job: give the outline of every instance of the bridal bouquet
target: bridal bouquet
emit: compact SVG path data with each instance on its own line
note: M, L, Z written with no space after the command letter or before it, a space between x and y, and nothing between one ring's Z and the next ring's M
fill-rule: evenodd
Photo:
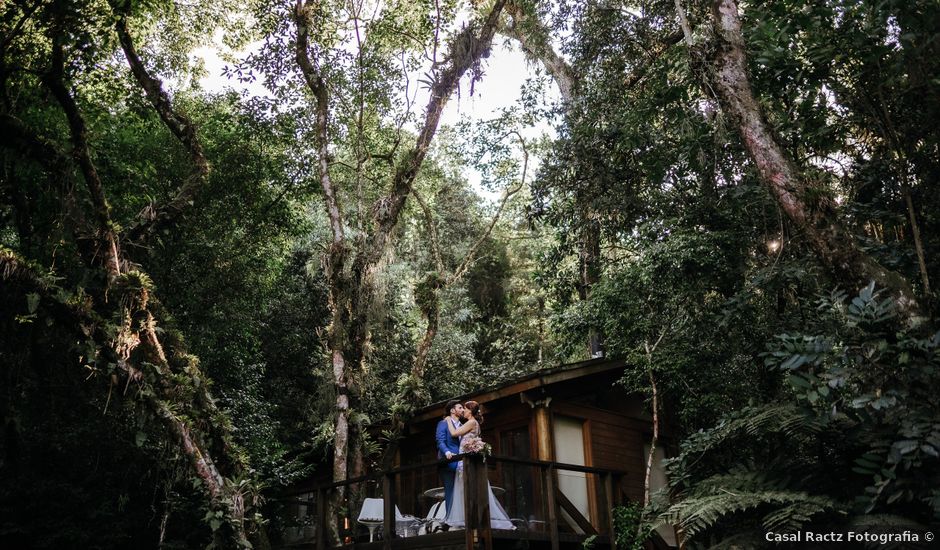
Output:
M485 455L488 455L492 454L492 447L489 443L485 443L481 438L474 438L464 443L464 452L471 453L481 453Z

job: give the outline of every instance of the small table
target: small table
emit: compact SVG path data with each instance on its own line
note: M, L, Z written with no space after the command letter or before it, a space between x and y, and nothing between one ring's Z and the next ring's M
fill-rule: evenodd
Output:
M436 487L425 491L424 491L423 495L425 498L434 499L439 501L444 499L445 495L444 487ZM504 488L496 486L491 486L494 496L499 497L503 496L506 492Z
M440 500L444 499L445 493L444 487L437 487L424 491L423 496L429 499Z

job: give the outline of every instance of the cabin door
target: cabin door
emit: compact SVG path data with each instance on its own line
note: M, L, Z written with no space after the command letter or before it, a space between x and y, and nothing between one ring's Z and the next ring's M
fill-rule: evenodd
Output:
M586 458L583 420L559 415L554 415L554 436L555 458L556 462L586 466ZM580 472L558 470L558 488L580 513L584 518L593 523L591 513L589 483L587 474ZM582 533L576 522L566 511L562 510L560 515L577 533Z

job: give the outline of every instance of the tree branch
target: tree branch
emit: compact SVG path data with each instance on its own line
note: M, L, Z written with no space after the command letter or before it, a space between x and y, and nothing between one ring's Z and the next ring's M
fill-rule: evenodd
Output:
M18 6L21 9L23 14L20 18L12 27L9 31L0 41L0 51L2 51L19 35L23 28L25 23L29 20L37 9L42 5L42 1L39 0L26 7Z
M419 300L419 306L427 321L425 333L418 345L412 370L412 376L417 380L423 379L426 364L434 339L439 328L440 312L438 301L439 292L456 282L463 276L475 260L478 249L489 236L500 218L509 198L523 188L525 181L528 162L528 152L524 140L519 132L512 130L522 145L524 158L521 178L519 184L514 187L508 186L504 192L502 199L498 208L483 234L478 238L464 258L463 262L448 276L444 276L443 267L435 224L429 208L415 188L411 191L423 210L430 228L433 251L437 262L437 273L431 276L422 283L427 286L423 291L425 295Z
M677 31L670 34L665 37L662 42L657 43L654 48L644 60L634 68L624 80L624 84L625 88L632 88L638 84L646 75L651 65L657 60L672 46L682 41L684 35L682 31Z
M301 0L297 0L294 16L297 28L296 41L296 60L306 83L314 97L317 129L316 144L318 155L318 166L320 183L324 193L324 199L331 228L334 243L341 243L344 239L343 220L334 185L329 172L328 126L329 98L326 84L319 70L309 56L309 28L313 6Z
M573 98L578 79L572 67L550 46L551 32L536 14L528 14L523 6L514 2L508 2L505 9L506 13L511 16L512 22L501 27L500 31L505 35L518 41L523 50L528 56L541 62L558 86L563 100L569 103Z
M416 188L412 190L412 194L420 206L426 218L429 229L431 240L432 251L434 255L437 272L442 274L444 269L439 244L439 240L435 221L429 207Z
M500 32L517 41L528 56L541 62L545 69L554 79L565 102L570 102L574 97L579 78L573 67L550 46L551 30L533 14L529 14L523 6L510 2L504 11L512 17L512 22L501 27ZM647 57L636 66L624 79L624 88L632 88L644 78L653 62L672 46L683 39L682 31L669 34L650 51Z
M450 61L431 87L431 96L426 111L425 121L414 146L398 164L389 194L376 202L372 207L374 231L366 250L356 258L357 272L362 273L365 267L375 265L384 252L389 236L397 221L438 127L443 110L450 97L456 89L462 76L472 67L489 55L492 39L495 34L499 16L507 0L496 0L479 33L475 35L473 27L469 26L457 35L452 42L447 57Z
M87 127L74 99L64 84L64 50L62 42L65 33L59 24L52 31L52 64L50 70L44 75L43 80L61 106L67 118L74 150L73 154L78 163L91 196L96 220L100 248L105 249L106 260L102 263L112 277L120 274L122 265L117 237L110 215L110 207L106 199L100 178L90 156L87 135Z
M793 224L801 230L818 259L837 280L850 285L853 290L864 286L872 280L890 290L907 324L918 325L924 320L923 310L909 282L900 274L881 265L857 245L852 234L843 226L832 200L809 185L791 157L779 144L777 133L767 120L751 86L747 67L746 46L737 4L734 0L712 0L712 16L714 43L705 62L705 83L736 128L744 147L754 164L759 176Z
M504 191L501 201L495 213L483 234L477 240L466 255L462 263L447 280L446 284L451 284L459 280L466 272L475 260L477 251L482 244L490 235L493 229L500 218L505 207L509 199L523 188L525 181L529 156L527 148L524 139L518 131L513 130L511 133L515 134L519 140L522 147L523 155L523 164L520 182L516 187L507 187Z
M686 13L681 0L675 0L675 4L682 32L688 47L693 47L693 42L692 31L688 21Z
M206 158L194 124L185 116L175 111L168 95L164 90L160 79L151 75L137 53L128 25L128 16L130 9L130 2L126 2L118 13L118 18L115 26L122 49L135 79L164 123L182 144L189 154L193 166L191 174L183 183L170 201L156 208L150 205L141 212L138 222L125 233L129 241L138 242L146 240L149 235L174 222L192 202L197 191L206 183L210 170L209 162Z

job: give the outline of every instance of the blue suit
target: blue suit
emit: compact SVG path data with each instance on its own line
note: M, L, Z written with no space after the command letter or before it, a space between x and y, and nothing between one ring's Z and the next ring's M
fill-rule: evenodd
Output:
M448 451L454 454L459 454L460 437L451 436L447 424L450 420L450 417L446 417L438 423L435 436L437 445L439 459L444 459ZM459 463L455 461L443 466L438 470L443 483L445 491L445 505L448 511L450 510L453 497L456 470Z

